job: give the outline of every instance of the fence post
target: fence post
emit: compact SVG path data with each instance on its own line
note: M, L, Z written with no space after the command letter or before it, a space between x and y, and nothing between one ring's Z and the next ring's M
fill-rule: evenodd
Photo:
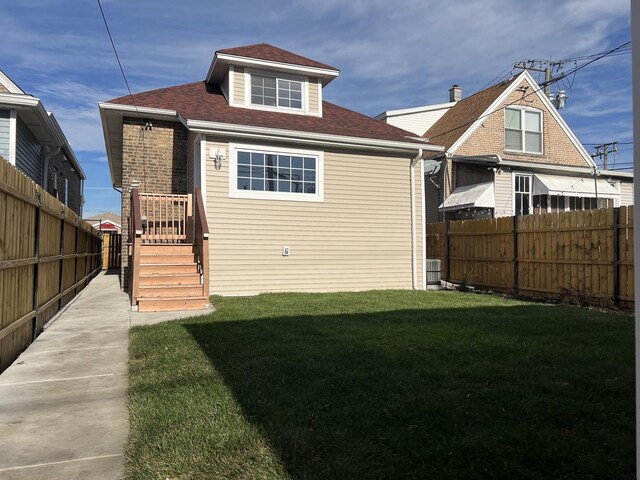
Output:
M446 250L446 279L447 283L451 283L450 274L451 274L450 263L450 220L445 220L445 228Z
M64 247L65 217L65 210L63 207L61 214L61 220L60 243L60 255L61 257L60 261L59 276L59 286L58 293L60 296L58 302L58 312L62 307L63 298L62 294L63 290L63 281L64 259L65 252Z
M34 244L34 255L35 259L33 277L33 289L32 308L36 313L32 321L32 341L36 340L38 327L38 320L39 298L38 294L39 280L39 250L40 228L40 221L41 193L37 189L36 194L37 203L35 207L35 221Z
M513 294L518 296L519 290L519 273L518 250L518 216L513 216L513 244L514 248L513 253L514 285Z
M620 303L620 259L619 230L620 224L619 220L620 214L620 208L616 206L613 210L613 290L614 304L619 307Z

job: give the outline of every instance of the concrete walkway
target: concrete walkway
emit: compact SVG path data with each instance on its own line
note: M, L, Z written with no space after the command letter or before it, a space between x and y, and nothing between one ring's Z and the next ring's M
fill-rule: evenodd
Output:
M69 480L114 480L122 477L124 462L123 449L128 433L128 414L126 406L128 344L128 330L131 324L147 324L210 312L176 312L157 314L131 313L127 295L119 291L118 275L102 274L96 277L76 299L0 377L0 480L28 479Z

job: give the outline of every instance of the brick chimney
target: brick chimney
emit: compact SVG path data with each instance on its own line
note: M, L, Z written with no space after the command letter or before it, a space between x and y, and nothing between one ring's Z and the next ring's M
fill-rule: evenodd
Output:
M456 84L454 84L449 90L449 96L450 102L457 102L461 100L462 98L462 90L460 86Z

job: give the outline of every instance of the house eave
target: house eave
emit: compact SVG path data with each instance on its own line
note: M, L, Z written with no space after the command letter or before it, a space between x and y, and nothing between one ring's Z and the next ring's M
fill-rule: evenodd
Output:
M385 140L370 138L335 135L319 133L251 126L194 120L188 119L186 125L189 130L200 133L211 134L231 135L246 138L253 138L263 140L275 140L324 146L344 147L391 152L415 152L419 149L426 151L440 152L444 151L444 147L418 142L408 142Z
M152 108L102 102L98 104L100 113L110 173L113 188L122 188L122 119L126 116L142 116L146 119L154 119L174 121L180 121L178 113L174 110ZM109 126L112 125L120 127L117 131Z
M337 70L286 63L259 59L216 52L208 71L206 78L206 83L220 84L230 65L245 67L255 67L275 70L312 77L318 77L322 79L323 86L325 86L335 78L339 76L339 70Z
M404 109L392 110L385 111L375 117L376 119L381 120L388 118L405 115L412 114L428 112L437 110L448 109L452 108L458 102L449 102L440 104L430 105L408 108Z
M86 179L86 176L69 142L53 114L46 111L40 99L29 95L14 93L0 93L0 107L3 108L16 110L24 115L32 115L30 118L37 122L38 130L33 132L39 142L43 145L62 147L73 166L74 170L79 174L82 179Z

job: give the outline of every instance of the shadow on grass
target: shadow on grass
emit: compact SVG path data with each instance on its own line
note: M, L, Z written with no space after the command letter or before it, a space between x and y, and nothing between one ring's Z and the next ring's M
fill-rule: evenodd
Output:
M246 419L257 426L272 446L289 474L294 478L634 478L633 339L629 326L585 319L578 309L567 318L554 318L549 312L569 311L539 306L517 306L506 308L408 310L360 314L266 318L238 321L217 320L183 325L209 359L242 408Z

